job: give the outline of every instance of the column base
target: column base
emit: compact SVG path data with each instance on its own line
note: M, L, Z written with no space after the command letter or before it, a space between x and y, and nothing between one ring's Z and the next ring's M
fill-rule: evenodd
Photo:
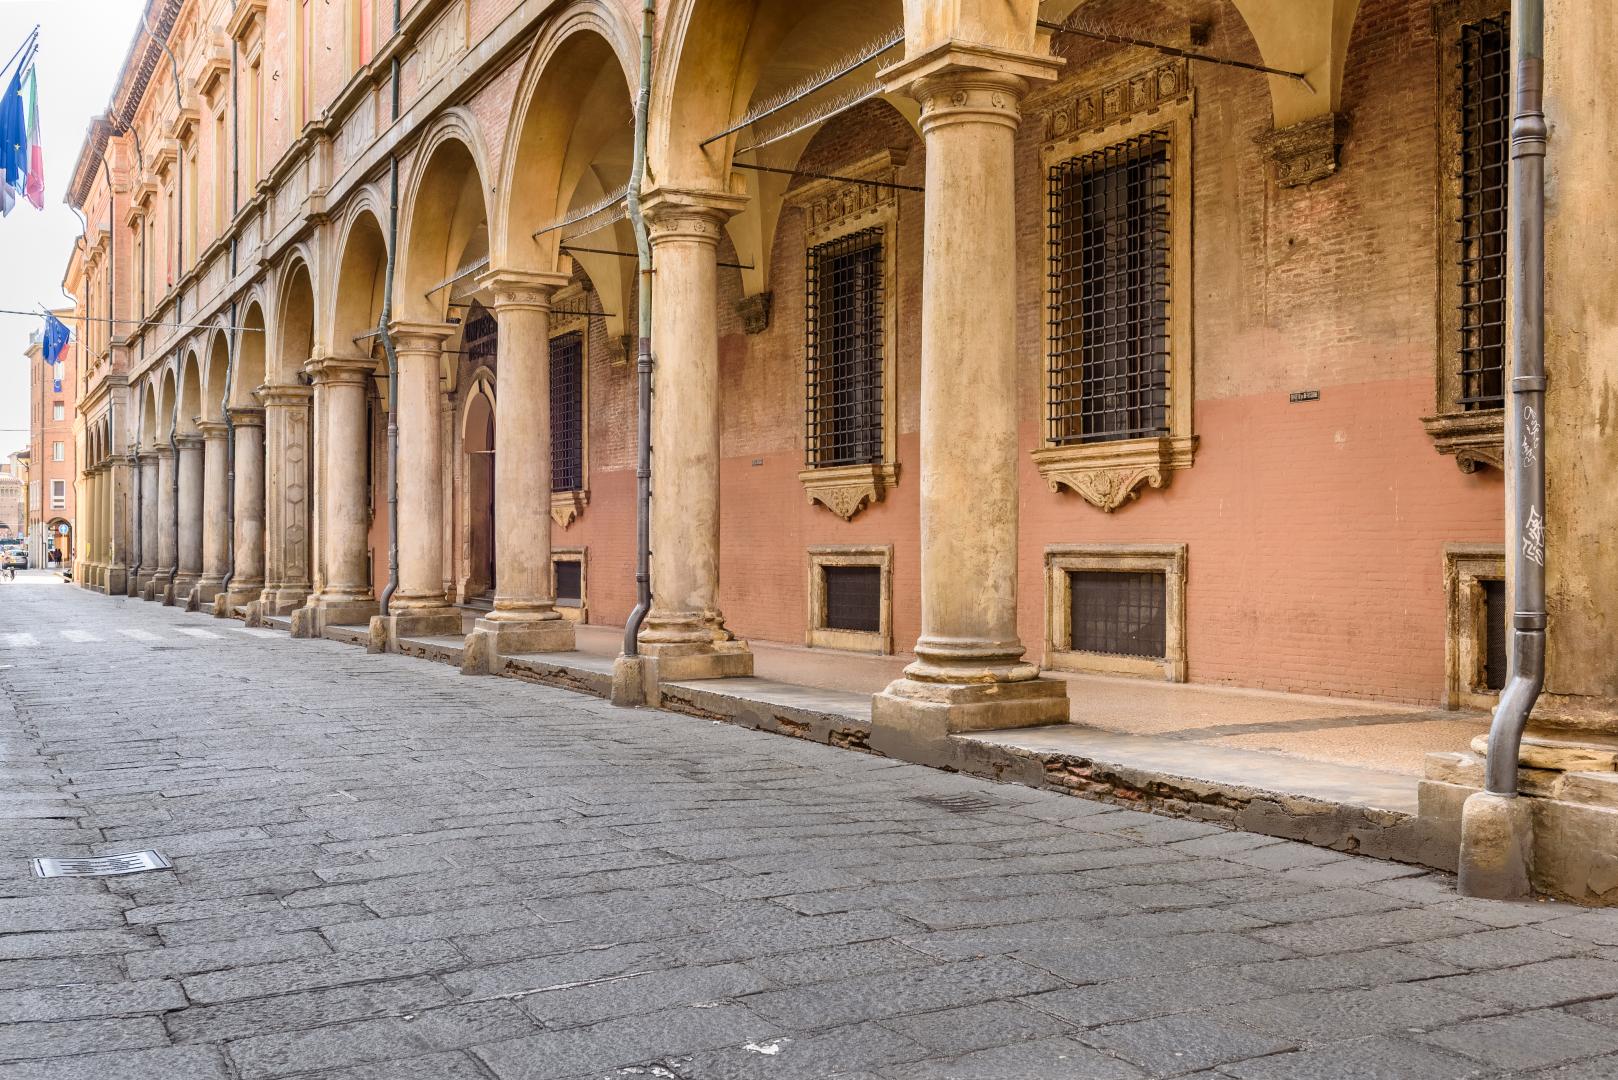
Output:
M194 591L198 601L199 609L210 609L215 598L221 591L223 587L223 579L219 577L211 577L205 576L198 580Z
M427 637L462 636L464 624L462 614L457 608L444 608L411 610L386 616L378 615L371 617L369 627L369 652L399 652L398 644L401 639Z
M320 638L328 625L350 624L367 625L378 612L378 603L370 599L337 599L315 595L305 605L291 612L291 635L295 638Z
M261 615L266 616L288 616L307 601L310 595L310 588L299 586L279 586L272 588L266 588L260 598L262 606Z
M711 642L689 643L662 643L641 641L642 655L656 660L657 679L670 682L735 677L750 677L753 673L753 655L744 640L720 640Z
M237 607L246 607L261 597L263 590L263 582L238 585L233 583L231 587L214 598L214 612L217 617L230 617Z
M926 682L905 677L895 681L872 698L872 747L884 753L901 752L895 756L911 757L903 751L936 745L952 733L1063 724L1068 722L1070 716L1066 682L1047 678L971 683Z
M463 674L495 674L503 667L503 656L573 651L576 645L573 624L560 618L541 620L496 620L479 618L466 638L462 667Z
M165 603L171 605L184 607L188 610L197 610L191 606L191 594L199 579L200 575L192 573L183 573L176 576L168 593Z

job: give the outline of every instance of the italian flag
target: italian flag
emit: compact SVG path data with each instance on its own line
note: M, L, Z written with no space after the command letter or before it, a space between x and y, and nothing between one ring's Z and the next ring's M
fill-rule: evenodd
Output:
M23 91L27 116L28 170L23 194L38 209L43 209L44 201L43 174L43 152L37 98L37 81L34 67L30 66Z

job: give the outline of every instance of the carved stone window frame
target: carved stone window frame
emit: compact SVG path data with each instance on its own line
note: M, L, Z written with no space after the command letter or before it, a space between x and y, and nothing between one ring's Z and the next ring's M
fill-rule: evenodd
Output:
M580 600L577 606L556 603L555 608L565 620L580 624L588 622L588 606L589 600L587 547L559 547L552 550L551 559L551 594L554 600L557 596L556 581L556 564L565 562L578 563L580 570Z
M1041 396L1042 444L1030 454L1052 492L1066 486L1106 513L1137 497L1142 484L1161 489L1168 484L1174 471L1192 466L1197 439L1194 433L1193 264L1193 125L1196 102L1187 61L1179 59L1158 63L1102 85L1084 84L1065 90L1061 85L1044 97L1045 140L1041 150L1042 181L1053 165L1157 131L1168 145L1169 197L1168 434L1158 437L1058 446L1049 441L1050 422L1047 392L1055 362L1046 326L1044 378ZM1052 295L1048 278L1042 288L1048 306Z
M1151 678L1171 682L1187 681L1185 600L1188 562L1187 544L1060 544L1045 547L1046 590L1046 640L1042 666L1052 670ZM1071 650L1071 592L1070 571L1095 571L1121 573L1162 573L1165 584L1165 656L1160 659Z
M868 228L882 229L883 310L882 315L882 460L876 463L803 468L798 475L811 505L817 502L847 521L867 505L881 501L898 480L897 427L898 282L897 277L898 221L898 190L893 187L859 183L848 180L817 179L788 191L783 201L802 210L804 255L818 246ZM902 149L886 149L837 170L840 176L891 184L907 156ZM799 388L807 409L807 377L800 376Z
M590 324L592 316L575 313L588 305L589 295L579 283L572 283L558 290L551 297L552 313L549 319L549 338L547 342L547 360L548 364L550 343L570 333L579 333L581 340L580 402L581 418L580 446L581 466L581 486L577 491L551 492L551 515L556 524L564 529L570 527L582 514L589 503L590 463L590 368L593 355ZM556 308L573 309L558 315Z
M1498 693L1488 689L1485 683L1485 667L1488 627L1482 581L1507 579L1503 545L1484 544L1448 544L1444 552L1444 571L1446 602L1446 706L1451 709L1464 708L1492 709L1498 701Z
M1438 163L1435 214L1438 225L1435 255L1438 273L1435 412L1421 421L1439 453L1454 456L1461 472L1472 473L1482 466L1504 469L1504 408L1466 411L1454 403L1461 395L1459 363L1461 341L1459 305L1461 293L1460 269L1456 256L1461 240L1461 141L1460 118L1462 88L1458 66L1463 25L1509 14L1509 0L1436 0L1433 13L1436 34Z
M808 615L805 643L810 647L886 655L892 654L892 573L893 545L867 546L837 545L812 547L807 550L807 581ZM825 567L876 567L881 569L880 598L880 629L875 633L826 627L827 608Z

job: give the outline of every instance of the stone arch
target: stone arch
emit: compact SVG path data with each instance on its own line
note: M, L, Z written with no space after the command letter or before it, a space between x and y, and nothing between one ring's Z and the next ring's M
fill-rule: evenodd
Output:
M175 431L175 412L177 399L176 374L172 364L164 365L157 402L158 443L166 444Z
M387 246L379 216L367 200L351 209L343 225L337 250L331 308L326 319L330 330L326 336L334 352L344 355L370 355L371 343L378 324L386 282Z
M304 381L303 365L313 355L315 298L310 264L301 253L289 261L281 277L276 293L278 317L275 321L275 338L273 350L266 357L268 365L266 381L286 386Z
M396 258L394 312L398 319L427 322L445 322L452 290L449 286L438 287L470 262L487 256L489 223L486 157L474 120L462 109L452 109L439 119L418 145L410 184L401 205L401 227Z
M236 364L230 387L230 403L232 407L254 407L257 403L253 392L265 382L266 337L261 298L255 297L243 307L236 336L235 354Z
M180 361L178 431L183 436L197 433L197 421L203 410L201 386L201 363L194 346L186 348Z
M216 328L209 337L206 349L207 360L202 387L201 414L203 420L216 422L223 419L222 411L230 373L230 353L228 332L221 326Z
M141 386L140 394L141 400L140 423L140 445L143 450L151 450L159 444L159 409L156 384L149 377Z

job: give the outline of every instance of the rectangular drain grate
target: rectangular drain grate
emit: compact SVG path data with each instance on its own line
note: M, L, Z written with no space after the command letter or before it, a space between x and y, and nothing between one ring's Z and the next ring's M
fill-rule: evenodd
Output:
M950 796L915 796L913 801L953 813L974 813L997 809L999 804L975 795L962 794Z
M109 876L172 868L171 861L152 849L133 853L79 858L37 858L32 860L36 876L44 878L57 877Z

